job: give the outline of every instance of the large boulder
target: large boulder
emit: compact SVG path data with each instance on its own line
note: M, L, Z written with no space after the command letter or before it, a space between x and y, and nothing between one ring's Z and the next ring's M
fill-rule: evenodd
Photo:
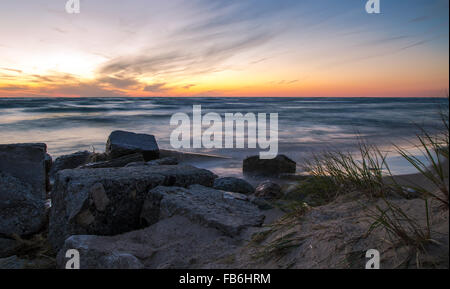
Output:
M136 153L142 153L144 157L145 161L148 161L159 158L159 149L155 138L153 135L143 134L139 134L131 132L123 131L113 131L108 138L106 145L106 152L110 158L117 158L126 155Z
M47 218L45 203L41 196L36 194L31 185L22 181L22 180L0 171L0 235L4 235L9 236L15 234L22 236L39 232L45 225Z
M296 163L284 155L279 155L273 159L260 159L259 156L252 156L244 159L243 164L243 173L249 175L257 175L262 176L277 177L281 174L292 173L296 173Z
M159 186L151 190L148 194L143 207L141 215L143 221L148 225L154 224L162 219L169 218L175 215L185 216L193 222L206 227L214 228L229 236L233 236L239 234L242 229L251 226L260 226L265 218L256 206L247 201L234 198L229 198L226 192L209 188L199 185L193 185L188 188Z
M28 144L12 144L0 145L0 171L8 174L30 185L31 187L31 194L37 198L45 199L46 195L47 180L46 167L46 144L40 143L30 143Z
M67 250L72 249L78 250L80 254L80 269L105 269L109 268L122 269L139 269L143 268L150 269L229 268L229 261L238 249L238 243L236 239L225 236L219 231L213 228L207 228L191 221L187 218L182 216L172 216L144 229L113 236L75 235L68 238L59 252L56 259L58 268L64 269L68 260L65 256Z
M94 154L88 151L80 151L72 154L67 155L63 155L59 157L56 158L51 168L50 173L51 177L54 177L57 172L61 170L68 169L73 169L85 164L89 162L90 158L90 157Z
M224 178L219 178L215 179L213 188L214 187L216 189L221 190L239 193L246 194L250 194L254 193L254 188L251 184L244 180L239 178L231 177L222 177Z
M59 248L68 236L78 234L113 235L141 228L140 219L140 213L144 200L149 190L159 185L165 185L188 186L194 184L199 184L211 186L217 176L206 170L186 165L178 166L159 166L115 168L83 169L64 170L57 173L52 195L52 206L50 215L49 234L49 239L54 248Z

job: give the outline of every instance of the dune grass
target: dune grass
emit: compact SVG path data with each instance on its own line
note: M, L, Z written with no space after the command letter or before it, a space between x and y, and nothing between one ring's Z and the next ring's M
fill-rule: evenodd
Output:
M435 187L425 186L412 183L408 185L399 185L390 170L386 160L386 155L377 147L360 140L358 154L346 153L333 151L314 156L305 166L305 170L315 177L328 177L335 185L329 187L336 190L335 195L344 194L350 192L360 192L369 196L382 199L382 205L375 205L375 209L368 209L368 217L372 219L368 232L371 233L375 230L381 228L392 238L411 248L417 255L425 250L425 246L431 242L435 242L432 238L430 200L438 200L448 211L449 201L448 169L449 145L449 121L448 108L441 113L441 125L438 133L433 134L420 127L415 148L422 153L421 159L402 147L395 145L396 151L425 179ZM403 211L401 207L391 202L390 196L406 196L412 189L417 197L424 201L424 215L425 224L419 222Z

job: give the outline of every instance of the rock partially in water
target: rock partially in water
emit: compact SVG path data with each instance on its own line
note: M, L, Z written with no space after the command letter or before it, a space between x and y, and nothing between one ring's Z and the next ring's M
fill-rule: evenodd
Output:
M110 158L117 158L126 155L137 153L142 153L145 161L148 161L159 158L159 149L155 138L153 135L132 133L134 132L121 131L113 131L108 138L106 145L106 152Z
M225 192L209 188L199 185L193 185L188 188L159 186L151 190L147 196L142 210L141 217L146 223L150 225L155 223L162 219L169 218L176 215L184 216L194 222L203 226L217 229L226 235L233 236L238 234L242 229L252 226L260 226L264 220L264 216L260 212L256 206L247 201L234 198L224 197Z
M244 159L243 164L243 173L249 175L264 176L273 177L277 177L281 174L292 174L296 172L296 163L284 155L279 155L273 159L260 159L259 156L252 156Z
M231 177L225 177L221 178L217 178L214 182L214 188L220 190L228 191L233 192L245 194L250 194L254 193L255 189L254 188L251 184L244 180L239 178Z
M12 144L0 145L0 171L8 174L31 186L31 194L35 197L41 199L45 199L46 195L47 180L46 165L46 144L42 143L30 143L28 144Z
M49 228L49 240L54 248L59 248L67 237L76 234L114 235L141 228L140 218L141 208L149 190L159 185L176 186L186 187L193 184L200 184L211 187L217 176L209 171L186 165L177 166L154 166L136 167L62 170L57 174L52 195L52 204Z
M44 226L47 220L47 213L44 200L37 195L30 184L26 183L19 179L10 175L0 171L0 234L8 236L16 234L20 236L27 235L39 232Z
M266 200L277 199L282 197L283 196L282 189L279 185L271 181L265 181L260 184L257 187L255 191L255 196Z

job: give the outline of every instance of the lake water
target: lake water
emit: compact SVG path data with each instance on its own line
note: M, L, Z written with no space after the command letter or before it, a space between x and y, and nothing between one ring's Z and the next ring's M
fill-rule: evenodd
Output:
M313 153L328 148L352 150L358 135L389 150L391 143L407 144L418 131L417 124L431 131L439 126L439 111L441 107L448 107L448 100L440 98L2 98L0 102L0 143L45 142L48 147L48 151L53 157L82 150L104 151L105 143L110 132L117 129L151 134L155 136L161 148L171 149L169 139L173 128L168 124L173 113L182 112L192 114L193 105L201 105L203 114L210 112L223 113L278 113L279 129L279 153L284 153L299 163ZM232 158L225 163L205 165L220 174L238 175L242 159L246 156L259 153L260 149L190 149L189 151L218 154ZM413 171L393 155L393 168L396 173L407 173Z

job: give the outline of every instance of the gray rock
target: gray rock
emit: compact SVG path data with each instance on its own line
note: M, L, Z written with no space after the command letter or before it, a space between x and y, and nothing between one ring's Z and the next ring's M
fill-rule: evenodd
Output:
M283 193L282 192L282 188L277 184L273 182L269 181L265 181L258 185L255 191L255 196L264 199L268 200L273 199L277 199L281 197L282 197Z
M106 153L112 158L117 158L126 155L136 153L142 153L144 157L145 161L148 161L159 158L159 149L155 138L153 135L143 134L137 134L132 132L122 131L113 131L110 135L107 141L106 148Z
M14 234L20 235L21 236L36 233L45 225L47 218L45 203L45 201L38 196L36 196L30 184L24 182L19 179L7 174L0 172L0 234L8 236Z
M147 162L143 161L138 161L140 162L132 162L124 166L127 167L138 167L147 166Z
M243 173L249 175L255 175L264 176L277 177L281 174L291 174L296 172L296 163L284 155L279 155L273 159L260 159L259 156L252 156L244 159L243 164Z
M119 167L123 167L130 163L140 162L144 162L144 159L142 153L136 153L134 154L126 155L115 159L104 161L86 164L79 167L80 169L95 168L108 168Z
M249 196L249 201L254 204L261 210L269 210L274 208L274 206L265 199L260 197L252 196L250 198Z
M44 199L46 196L46 144L40 143L32 143L28 144L12 144L0 145L0 171L8 174L22 181L31 185L32 190L31 192L35 197Z
M15 255L15 250L16 252L17 245L15 240L6 238L1 238L0 236L0 258L3 258Z
M8 270L15 269L26 269L27 267L27 260L21 259L14 255L6 258L1 258L0 261L0 269L10 269Z
M150 225L155 223L162 219L169 218L175 215L185 216L193 222L208 227L214 228L229 236L237 235L244 228L251 226L260 226L264 220L264 216L260 212L254 205L246 201L224 197L225 192L209 188L199 185L192 185L187 189L179 187L171 187L159 186L151 190L147 196L142 210L141 217L146 224Z
M217 176L209 171L186 165L174 166L111 168L62 170L57 174L52 195L52 203L49 228L49 239L54 248L59 248L67 237L77 234L113 235L137 229L142 227L139 218L144 199L149 190L159 185L166 185L187 186L198 183L204 185L211 186Z
M178 165L178 160L174 157L166 157L164 158L158 159L146 162L142 161L134 162L127 164L126 167L143 166L149 166L168 165Z
M10 269L8 270L17 269L50 269L55 268L54 260L53 262L49 257L46 258L41 257L34 259L30 259L30 260L17 257L19 256L14 255L6 258L1 258L0 261L0 269Z
M50 172L50 177L54 177L57 172L61 170L68 169L73 169L85 164L89 162L89 160L92 155L92 153L88 151L80 151L75 153L67 155L63 155L55 159Z
M51 190L50 174L51 168L53 163L52 158L47 152L45 155L45 162L46 180L46 192L50 192Z
M221 178L217 178L214 182L214 186L213 186L215 189L246 194L250 194L254 193L254 188L251 184L246 181L245 180L233 177L225 177Z
M160 159L154 160L147 162L147 165L151 166L152 165L177 165L178 163L178 162L177 158L173 157L165 157Z
M68 238L57 256L57 268L64 268L67 261L65 254L68 249L77 249L80 254L80 269L103 269L108 268L125 269L134 268L161 269L212 268L221 268L225 266L219 262L237 251L237 240L223 235L217 230L213 228L206 228L182 216L175 216L164 220L144 229L113 236L76 235Z

